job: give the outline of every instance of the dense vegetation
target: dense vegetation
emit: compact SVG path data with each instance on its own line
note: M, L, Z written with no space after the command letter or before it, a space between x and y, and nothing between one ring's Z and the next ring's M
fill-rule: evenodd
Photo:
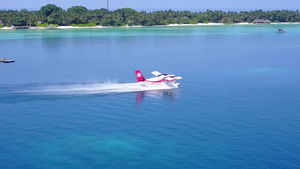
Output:
M97 25L108 26L143 25L141 26L162 25L173 24L177 23L182 24L210 23L223 23L227 24L234 23L243 23L241 22L250 23L256 19L267 19L273 22L300 22L300 15L299 11L280 10L272 11L264 11L260 10L235 12L214 11L208 10L204 12L176 11L171 10L163 11L156 11L148 13L144 11L138 12L132 9L128 8L119 9L114 11L109 11L105 9L88 10L82 6L73 6L65 11L63 9L52 4L45 5L38 11L30 11L23 9L19 11L13 10L0 10L0 25L11 26L9 25L22 26L41 26L50 24L54 24L64 26L68 25L77 26L93 26Z

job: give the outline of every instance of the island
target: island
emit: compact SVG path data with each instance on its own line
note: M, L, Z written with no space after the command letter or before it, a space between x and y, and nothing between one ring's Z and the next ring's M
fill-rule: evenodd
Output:
M65 28L88 27L104 27L133 26L160 26L186 24L207 24L211 23L216 24L235 24L239 23L242 24L257 23L264 20L270 23L300 23L300 15L299 11L283 10L265 11L259 10L234 12L236 11L208 10L202 12L180 11L169 10L148 12L144 11L139 12L130 8L124 8L111 11L104 8L100 9L90 10L83 6L74 6L65 10L53 4L48 4L35 11L29 11L25 9L19 10L0 10L0 29L18 29L41 28L55 29L60 26L64 26Z

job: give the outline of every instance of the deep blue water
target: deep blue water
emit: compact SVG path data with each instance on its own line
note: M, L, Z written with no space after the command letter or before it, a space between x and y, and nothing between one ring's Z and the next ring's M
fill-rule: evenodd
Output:
M160 27L59 30L24 30L12 31L0 30L0 45L1 57L17 60L13 63L0 65L0 168L121 168L136 169L147 168L152 169L179 168L264 168L300 168L300 67L299 44L300 36L300 25L272 25L262 26L248 25L243 26ZM149 91L140 91L132 87L136 81L134 71L139 68L146 77L151 77L151 71L155 70L165 73L171 73L183 77L178 89ZM279 34L275 33L277 27L285 28L289 33Z

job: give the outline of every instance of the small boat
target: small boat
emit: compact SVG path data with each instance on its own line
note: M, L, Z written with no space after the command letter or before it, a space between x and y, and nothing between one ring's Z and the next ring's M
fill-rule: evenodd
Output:
M14 60L8 60L4 58L3 57L0 61L0 62L4 63L8 63L15 62Z
M278 28L276 32L279 33L284 33L288 32L284 29L280 28L279 29Z

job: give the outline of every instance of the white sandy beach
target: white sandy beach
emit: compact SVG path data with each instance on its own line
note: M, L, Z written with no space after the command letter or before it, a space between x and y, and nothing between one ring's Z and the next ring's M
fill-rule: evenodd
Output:
M226 25L222 23L199 23L197 24L176 24L162 25L144 26L139 25L131 26L119 26L122 27L134 28L139 27L172 27L189 26L211 26ZM108 28L112 28L115 26L98 26L86 27L68 26L58 26L57 29L82 29L91 28L95 29ZM276 23L278 22L274 23L270 23L273 25L277 25L296 24L300 24L300 22L292 22L294 23L286 22ZM228 24L231 25L256 25L252 23L236 23L234 24ZM46 27L40 27L34 26L36 27L29 27L29 29L49 29ZM12 30L15 28L13 27L2 27L4 28L0 28L0 30Z

